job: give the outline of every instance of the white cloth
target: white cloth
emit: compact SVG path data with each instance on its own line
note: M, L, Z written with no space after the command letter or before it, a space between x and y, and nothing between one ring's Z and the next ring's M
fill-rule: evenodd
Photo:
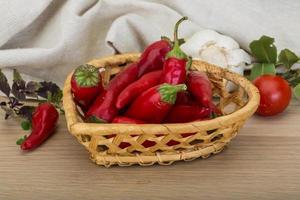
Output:
M0 0L0 68L16 68L23 73L39 78L56 82L62 85L67 74L78 65L94 58L104 56L115 52L106 42L110 41L122 52L139 52L148 44L163 35L172 36L172 29L175 22L183 15L187 15L191 21L183 23L180 29L180 36L189 37L196 31L204 29L212 29L230 36L239 42L243 48L248 49L248 43L264 34L275 37L278 49L289 48L300 54L300 27L298 26L300 1L296 0L279 1L261 0L232 0L218 1L196 0L154 0L148 1L134 0L16 0Z

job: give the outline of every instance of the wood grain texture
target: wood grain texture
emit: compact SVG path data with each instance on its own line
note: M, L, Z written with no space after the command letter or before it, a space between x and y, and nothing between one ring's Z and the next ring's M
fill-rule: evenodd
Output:
M266 118L255 116L251 118L230 145L222 153L204 160L200 159L190 162L178 162L170 166L161 166L141 167L137 166L121 168L117 167L106 168L97 166L90 161L85 150L67 131L64 117L62 117L56 134L36 151L23 154L15 144L16 139L24 133L16 121L12 120L4 121L1 117L0 122L0 199L10 200L23 199L52 199L56 200L65 199L100 199L104 200L109 199L127 200L138 199L226 199L230 200L241 199L258 199L262 200L287 199L292 200L300 199L300 102L293 102L286 112L276 117Z

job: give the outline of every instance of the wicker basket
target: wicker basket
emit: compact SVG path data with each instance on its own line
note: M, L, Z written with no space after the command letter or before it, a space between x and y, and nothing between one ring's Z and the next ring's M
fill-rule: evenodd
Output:
M213 65L199 61L193 61L192 70L205 71L213 84L214 98L218 106L225 115L211 120L195 122L172 124L145 124L141 125L123 124L106 124L84 123L79 110L73 100L70 88L70 81L72 74L69 75L65 82L63 94L63 103L68 129L77 139L90 153L90 157L96 164L108 167L112 165L127 166L138 164L143 166L158 163L162 165L167 165L171 164L175 161L183 160L187 161L200 157L205 158L212 154L219 153L230 141L237 133L247 119L254 113L258 106L259 100L259 94L257 89L245 78L237 74ZM107 84L112 76L119 72L124 66L137 60L140 54L124 54L93 60L88 63L96 66L105 68L103 75L104 84ZM237 85L236 90L229 93L226 86L229 81ZM147 140L152 141L153 146L146 148L142 144ZM127 147L123 149L118 147L122 142L127 143ZM173 145L169 146L171 140ZM108 137L114 135L116 137Z

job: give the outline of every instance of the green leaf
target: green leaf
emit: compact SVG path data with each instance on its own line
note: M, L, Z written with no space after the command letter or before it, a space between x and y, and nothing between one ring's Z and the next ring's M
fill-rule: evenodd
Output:
M254 64L252 70L251 68L250 80L253 80L259 76L266 74L276 74L275 65L273 64L257 63L258 64Z
M283 49L280 53L278 57L279 60L278 61L279 63L283 63L283 65L289 69L290 69L292 65L296 63L299 59L297 55L293 52L288 49Z
M293 91L296 98L300 100L300 84L299 84L295 87L294 87Z
M30 130L31 129L31 125L30 121L26 120L25 120L21 122L21 126L23 130Z
M291 86L295 86L299 84L300 84L300 77L299 76L292 79L288 80L288 81Z
M16 81L24 81L21 76L19 72L15 69L13 69L13 80Z
M49 91L48 90L47 99L48 101L55 104L60 104L63 96L62 90L58 90L56 93L52 93Z
M255 40L250 43L250 46L251 52L256 58L258 62L263 63L276 63L277 57L277 49L275 45L274 44L274 38L273 38L266 36L262 36L259 40Z
M27 135L22 136L24 137L19 138L16 142L17 145L20 145L26 140L27 136Z
M6 77L2 71L1 70L0 68L0 91L1 91L8 97L9 97L11 90L10 85L9 87L8 81Z

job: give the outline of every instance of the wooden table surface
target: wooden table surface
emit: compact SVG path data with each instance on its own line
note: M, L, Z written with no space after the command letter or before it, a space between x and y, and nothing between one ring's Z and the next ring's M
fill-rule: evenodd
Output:
M213 199L243 200L248 199L279 199L300 200L300 102L294 101L285 113L275 117L265 118L255 116L251 118L237 136L223 152L207 159L200 159L190 162L178 162L171 166L129 167L116 167L106 168L97 166L90 161L84 148L67 132L64 118L62 115L57 133L38 149L29 153L22 153L15 144L16 139L24 133L16 121L12 120L0 120L0 199L6 200L31 199L78 199L82 200L97 199L139 200L150 199L202 199L206 198Z

